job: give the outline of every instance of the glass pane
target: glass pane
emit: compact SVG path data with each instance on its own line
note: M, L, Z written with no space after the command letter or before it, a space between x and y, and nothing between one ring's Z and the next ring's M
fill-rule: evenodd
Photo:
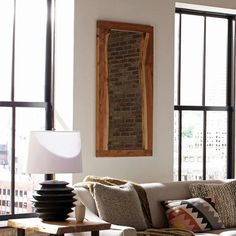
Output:
M222 19L218 18L208 17L206 23L206 105L211 106L226 106L226 86L227 66L226 68L227 60L227 45L228 23L227 19Z
M226 178L227 170L227 112L215 112L212 111L207 113L207 135L206 146L207 144L206 151L206 170L207 168L206 177L208 179L224 179Z
M16 138L15 142L16 142L15 154L16 158L15 167L16 180L15 187L15 191L19 194L16 194L15 205L15 214L22 213L28 213L33 211L31 202L32 190L36 188L39 182L43 180L43 175L32 175L31 177L27 174L22 174L28 149L28 142L29 134L31 130L45 130L45 109L41 108L16 108Z
M12 59L12 47L13 25L13 13L14 15L13 8L14 4L13 0L1 0L0 3L0 30L1 34L0 41L0 66L1 64L0 71L1 84L0 89L0 101L6 101L11 99L11 81Z
M47 10L46 1L18 0L16 2L16 38L15 61L15 101L44 101L45 72L45 53L46 31L46 16Z
M175 60L174 81L174 105L177 105L178 103L178 73L179 53L179 22L180 14L175 14Z
M11 181L11 150L12 144L11 139L12 133L11 135L12 129L12 121L11 123L12 112L11 108L0 108L0 187L0 201L1 199L0 206L0 215L4 215L9 214L11 213L10 206L10 201L11 195L10 197Z
M177 181L178 179L178 169L179 165L178 161L179 157L178 154L179 150L178 146L179 148L179 113L180 112L176 111L174 113L174 180Z
M184 111L182 114L182 180L201 180L203 172L203 139L203 112L197 111Z
M202 105L202 86L203 64L203 50L204 28L204 20L203 16L187 15L182 14L182 33L181 37L182 41L181 46L182 44L181 51L181 105Z

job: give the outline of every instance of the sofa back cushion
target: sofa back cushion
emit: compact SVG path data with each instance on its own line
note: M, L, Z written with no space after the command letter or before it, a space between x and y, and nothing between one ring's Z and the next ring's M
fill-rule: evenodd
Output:
M153 226L157 228L163 228L168 227L168 222L166 216L165 211L161 203L162 201L173 200L187 199L192 197L192 196L189 190L189 185L192 183L200 183L203 181L181 181L181 182L159 183L148 183L142 184L142 186L146 191L149 203L151 214ZM224 182L219 180L217 181L204 181L204 183L219 183Z
M145 189L147 196L151 213L152 221L154 227L159 228L163 228L168 227L168 222L166 216L165 211L161 203L162 201L173 200L187 199L192 197L192 196L189 190L189 185L193 183L200 183L203 181L184 181L180 182L160 183L145 183L140 185ZM89 189L82 187L77 187L75 192L78 198L85 206L87 208L98 216L98 213L94 199L90 193ZM230 180L219 181L221 180L213 181L204 181L204 183L222 183Z

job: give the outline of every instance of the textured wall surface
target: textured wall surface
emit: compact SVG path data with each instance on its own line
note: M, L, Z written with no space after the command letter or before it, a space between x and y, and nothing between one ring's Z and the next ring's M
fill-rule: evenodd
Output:
M140 47L142 34L138 32L117 31L116 30L110 32L108 43L108 75L109 79L108 83L109 103L109 137L108 150L117 150L121 149L126 150L131 150L142 149L142 106L141 108L142 96L140 86L140 75L139 71L140 55Z

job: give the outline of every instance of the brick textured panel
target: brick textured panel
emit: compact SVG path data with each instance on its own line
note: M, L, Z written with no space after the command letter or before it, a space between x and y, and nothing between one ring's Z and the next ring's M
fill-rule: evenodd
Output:
M108 68L109 82L108 86L109 100L109 137L108 150L135 150L143 148L142 131L142 109L141 105L142 99L140 84L139 66L140 60L140 48L142 33L137 32L119 31L111 31L108 44Z

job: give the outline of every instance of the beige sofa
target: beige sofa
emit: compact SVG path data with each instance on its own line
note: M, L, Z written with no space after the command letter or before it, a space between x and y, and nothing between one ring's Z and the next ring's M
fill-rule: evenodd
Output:
M140 185L145 189L147 196L151 213L152 223L155 228L164 228L168 227L168 223L166 217L165 212L161 203L162 201L171 200L183 199L187 199L192 197L189 190L189 185L193 183L199 183L197 181L180 182L160 183L144 183ZM80 202L84 204L86 208L86 218L93 221L103 221L98 217L98 213L94 199L87 188L81 187L76 187L75 190L76 196ZM117 225L112 224L110 230L101 231L100 234L102 236L135 236L138 234L134 228L125 226ZM236 235L236 228L224 228L226 229L212 230L208 231L199 233L195 233L195 235L208 236L220 235L223 236L231 236ZM204 183L224 183L232 180L226 180L222 181L204 181Z

